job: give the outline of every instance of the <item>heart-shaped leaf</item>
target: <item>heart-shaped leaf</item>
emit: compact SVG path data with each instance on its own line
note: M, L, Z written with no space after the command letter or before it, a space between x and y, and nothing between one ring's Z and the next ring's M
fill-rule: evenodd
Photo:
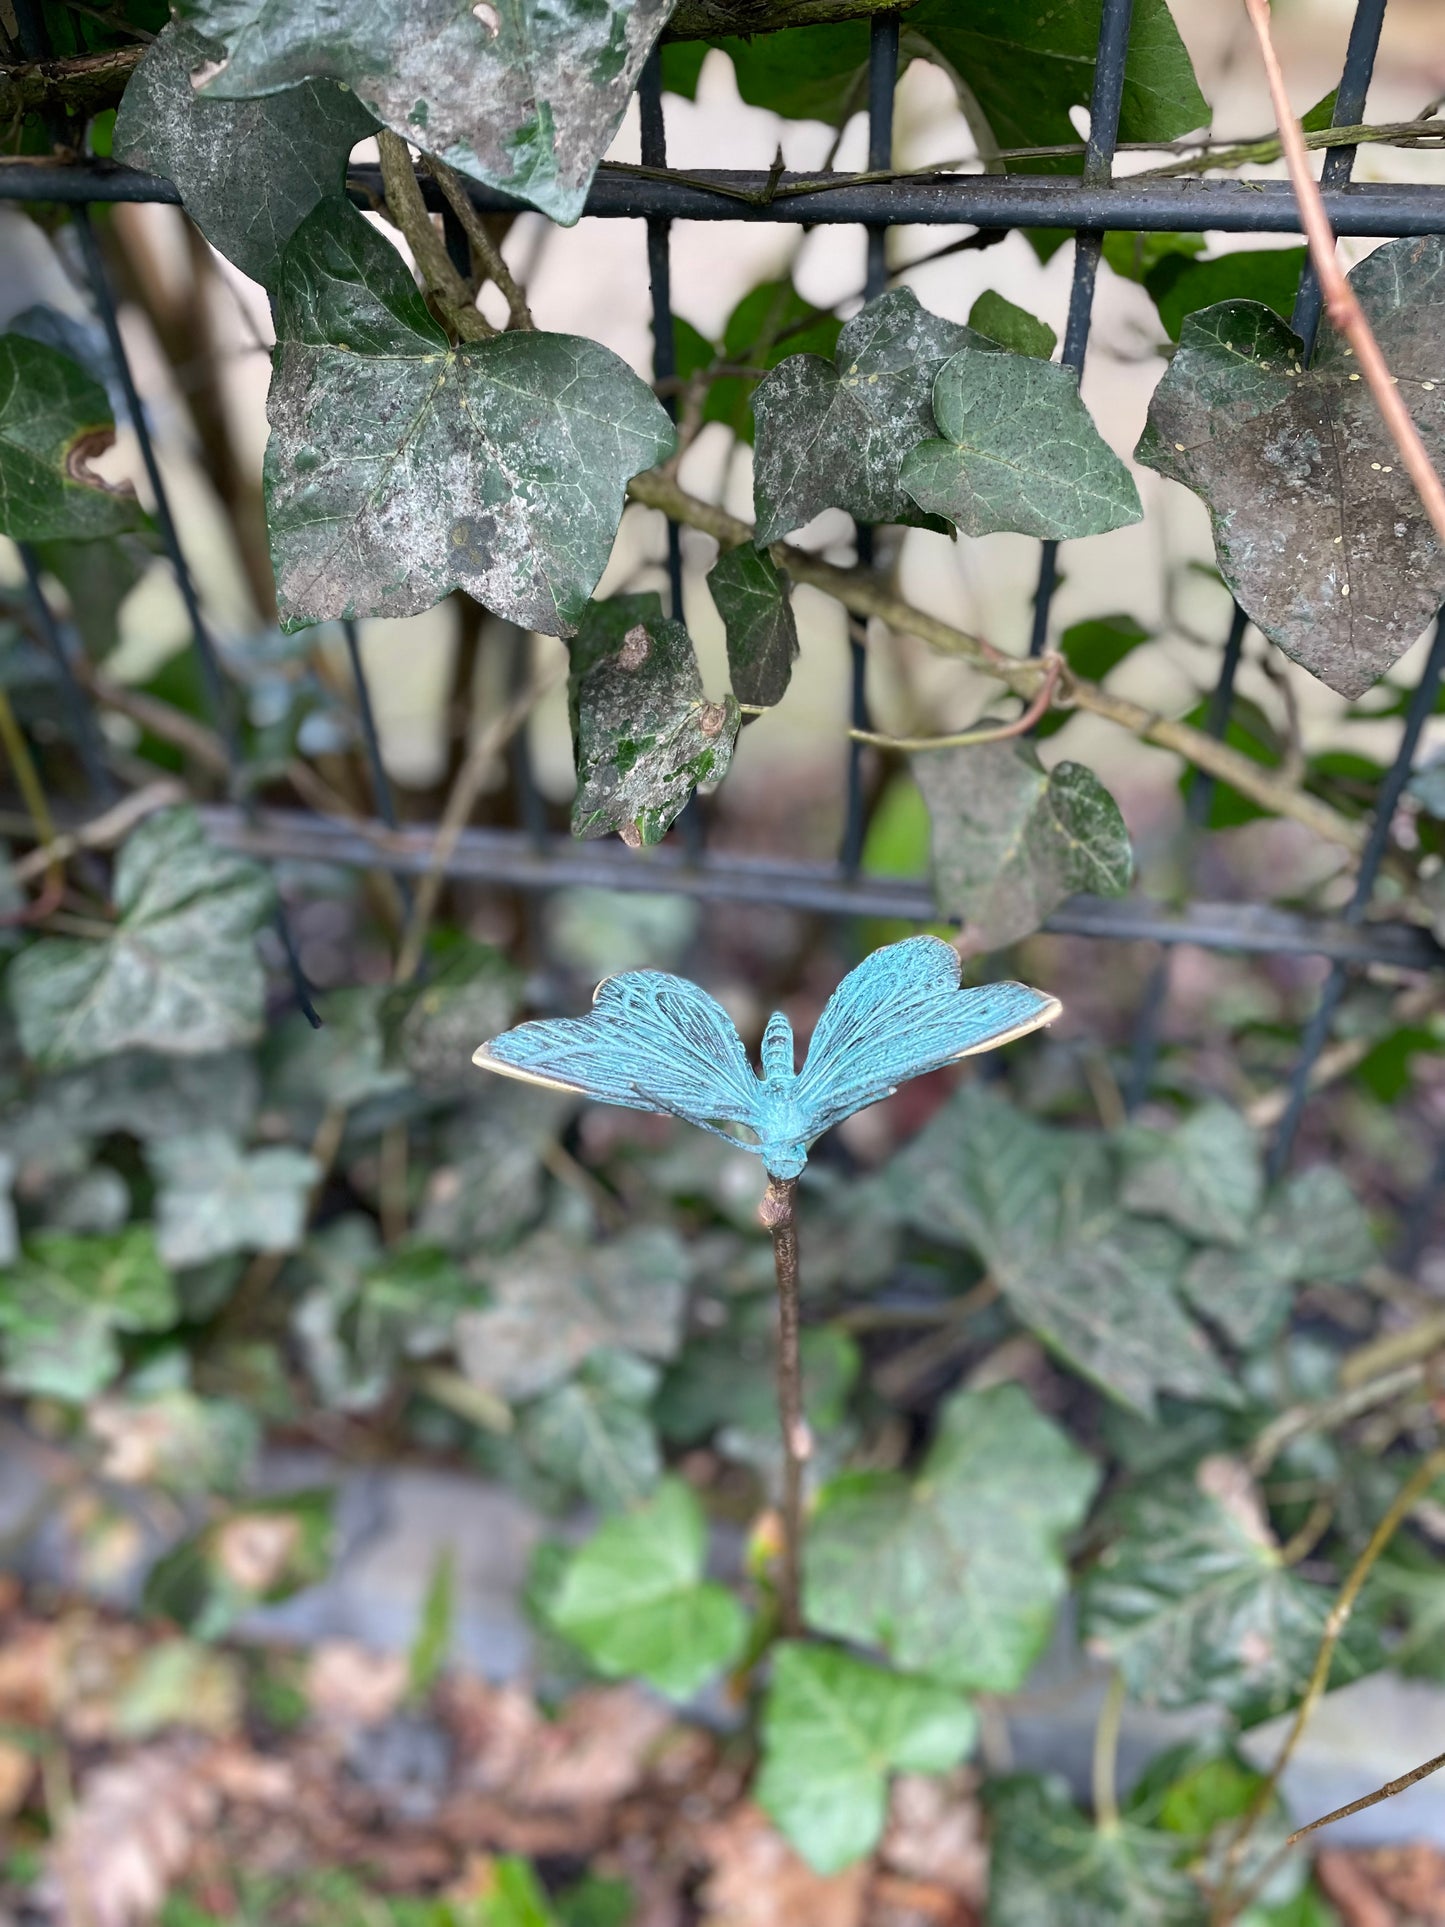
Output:
M77 1402L91 1398L117 1374L121 1361L115 1333L166 1330L179 1315L173 1283L160 1259L150 1226L133 1226L104 1237L86 1238L53 1231L38 1233L26 1244L22 1258L9 1269L0 1298L0 1337L3 1341L4 1382L13 1390Z
M914 1481L893 1473L847 1473L824 1488L805 1546L805 1608L808 1624L845 1639L882 1646L899 1666L959 1687L998 1692L1014 1691L1044 1648L1067 1583L1062 1541L1081 1523L1098 1481L1097 1467L1034 1407L1022 1388L1012 1384L956 1395L943 1407L935 1442Z
M644 383L612 352L585 338L524 330L454 348L429 313L399 254L343 199L322 202L297 231L282 261L265 473L269 529L283 625L292 629L332 617L416 614L459 586L509 621L550 634L572 634L607 561L631 476L663 459L675 444L672 423Z
M968 324L974 331L1013 353L1033 356L1046 361L1050 359L1057 344L1057 337L1053 328L995 290L985 290L975 301L969 313Z
M729 670L734 693L739 702L768 708L783 700L799 650L797 631L786 582L767 552L747 544L722 552L706 580L724 624Z
M1074 371L1027 353L1012 354L990 347L964 347L946 362L933 383L933 410L941 436L922 441L905 456L901 471L902 486L924 512L940 516L972 537L1008 530L1055 540L1098 534L1141 519L1137 488L1124 465L1101 438L1081 400Z
M771 1682L763 1718L763 1764L754 1790L757 1800L800 1854L820 1873L833 1873L870 1853L882 1835L891 1772L927 1773L947 1771L969 1752L977 1732L977 1717L968 1700L937 1682L894 1674L830 1647L788 1641L773 1648Z
M146 520L132 491L107 485L90 469L90 462L111 447L116 436L110 404L100 383L75 360L49 344L14 332L0 335L0 533L20 542L109 537L142 527Z
M246 1154L234 1139L217 1129L204 1129L186 1137L155 1143L147 1155L158 1186L155 1209L158 1247L164 1263L177 1268L198 1265L233 1251L290 1251L300 1244L304 1231L307 1200L320 1171L315 1159L289 1146L268 1146Z
M346 164L353 145L376 132L376 123L351 91L326 81L312 81L255 99L217 98L192 82L224 57L224 45L173 19L148 48L127 85L115 123L112 150L116 159L170 178L179 189L185 209L212 245L255 281L273 286L283 250L296 228L321 199L343 193Z
M917 754L911 764L931 817L934 894L941 913L964 920L967 935L979 950L995 949L1033 932L1060 903L1079 891L1112 898L1127 893L1134 865L1127 829L1112 797L1089 768L1067 761L1046 771L1029 743L1014 740Z
M1332 329L1322 330L1314 363L1304 368L1300 341L1277 315L1256 302L1228 301L1187 318L1168 370L1154 394L1137 459L1201 494L1211 512L1219 569L1241 605L1270 640L1338 693L1357 698L1400 658L1445 600L1445 556L1348 346ZM1445 237L1431 236L1389 242L1354 269L1349 279L1436 467L1445 461Z
M1179 1838L1125 1822L1106 1829L1079 1811L1061 1779L1021 1775L991 1781L986 1790L992 1848L989 1894L990 1927L1202 1927L1207 1914L1200 1890L1178 1863L1183 1857Z
M1242 1115L1225 1103L1204 1104L1170 1132L1136 1128L1124 1140L1125 1167L1120 1199L1130 1211L1164 1217L1194 1238L1235 1248L1246 1244L1263 1196L1264 1176L1258 1135Z
M120 919L109 937L96 941L49 937L27 947L11 963L6 984L23 1046L31 1060L51 1068L82 1064L95 1057L132 1048L197 1057L256 1039L263 1023L264 975L252 940L273 905L270 880L257 865L211 846L193 809L159 812L131 833L115 867L114 896Z
M569 694L578 782L572 813L572 833L588 839L617 831L634 846L656 844L680 813L699 784L721 781L730 764L741 718L733 695L714 703L706 700L692 642L682 624L664 619L660 596L642 593L591 604L571 648Z
M180 10L201 32L224 43L229 57L206 83L206 93L219 100L271 95L309 80L330 80L351 88L368 111L386 126L474 178L517 195L566 225L579 216L595 169L617 130L647 54L671 11L672 0L559 0L466 4L448 0L359 0L342 12L322 0L277 6L274 0L183 0Z
M899 479L904 458L919 442L937 433L932 401L934 380L944 363L962 347L982 345L982 337L921 307L911 290L898 287L872 301L842 328L833 362L814 354L790 354L761 382L752 397L757 428L754 480L757 546L766 546L830 507L844 508L862 522L917 521L920 513Z
M605 1509L618 1511L643 1499L658 1485L663 1466L648 1410L661 1378L658 1366L622 1349L603 1348L590 1355L573 1379L545 1394L523 1413L519 1428L520 1441L528 1457L548 1476Z

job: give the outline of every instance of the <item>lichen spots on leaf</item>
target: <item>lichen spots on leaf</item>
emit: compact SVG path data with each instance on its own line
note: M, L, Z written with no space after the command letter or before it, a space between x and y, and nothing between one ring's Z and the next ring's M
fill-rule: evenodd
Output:
M639 623L627 632L617 658L618 667L626 672L638 669L647 659L650 647L646 628Z

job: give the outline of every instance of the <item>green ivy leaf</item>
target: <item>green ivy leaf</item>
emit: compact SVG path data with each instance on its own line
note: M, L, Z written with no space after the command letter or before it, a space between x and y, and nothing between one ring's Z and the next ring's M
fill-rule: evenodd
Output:
M1175 1863L1180 1856L1179 1840L1127 1823L1104 1830L1078 1812L1062 1779L1020 1775L990 1782L986 1790L992 1841L989 1908L990 1927L1204 1927L1207 1913L1201 1892Z
M1136 1127L1125 1134L1122 1202L1132 1211L1165 1218L1195 1239L1236 1248L1246 1245L1263 1197L1264 1175L1258 1135L1239 1111L1224 1103L1206 1103L1169 1132Z
M465 1110L450 1118L442 1128L439 1145L440 1161L431 1175L418 1218L418 1236L465 1257L510 1244L539 1217L545 1197L545 1157L577 1103L574 1097L477 1072L479 1088Z
M1189 1252L1184 1240L1164 1225L1131 1218L1119 1210L1105 1146L1089 1134L1053 1130L1030 1119L981 1086L963 1086L891 1168L888 1190L906 1220L927 1234L966 1245L989 1267L1013 1312L1072 1367L1124 1403L1149 1417L1161 1392L1227 1404L1238 1403L1238 1392L1180 1301L1181 1275Z
M252 1040L262 1031L264 976L252 939L272 907L271 881L255 863L218 850L207 841L195 810L184 808L157 813L130 834L115 865L114 896L120 919L110 937L98 941L46 938L29 946L10 963L6 986L23 1048L34 1063L59 1068L130 1048L197 1057Z
M1152 399L1137 459L1200 494L1210 509L1219 570L1244 609L1272 642L1335 691L1353 699L1369 688L1410 647L1445 597L1445 557L1350 351L1334 330L1323 330L1312 366L1303 369L1301 344L1284 321L1258 303L1230 301L1187 318L1178 349ZM1400 371L1399 392L1437 466L1445 457L1445 240L1433 235L1388 243L1355 268L1349 278L1389 366Z
M665 619L658 594L617 596L588 606L572 646L569 694L578 782L572 813L572 833L587 839L618 831L632 845L658 843L699 784L720 782L730 764L741 718L731 694L718 703L706 700L692 642L683 624Z
M313 1158L290 1146L273 1146L247 1152L227 1133L210 1127L182 1138L152 1144L147 1157L158 1186L155 1206L157 1243L163 1262L175 1268L199 1265L233 1251L285 1252L296 1249L303 1238L308 1198L321 1170Z
M817 1873L833 1874L870 1853L881 1838L886 1814L889 1775L895 1771L927 1773L947 1771L968 1753L975 1741L978 1719L966 1698L932 1681L893 1674L834 1648L789 1641L773 1648L771 1682L762 1722L763 1762L754 1791L758 1802Z
M842 327L832 362L816 354L789 354L756 389L753 400L757 439L754 478L757 547L767 546L830 507L840 507L866 523L918 520L919 513L899 479L904 458L918 443L936 432L932 398L935 378L946 361L961 348L979 345L970 330L924 310L910 289L898 287L872 301Z
M942 1409L937 1436L919 1475L911 1481L896 1473L845 1474L824 1487L805 1545L805 1614L810 1625L841 1638L882 1646L902 1670L927 1674L952 1686L997 1692L1015 1691L1045 1646L1068 1581L1062 1542L1082 1521L1098 1481L1098 1470L1032 1403L1020 1387L1011 1384L953 1396Z
M333 1544L333 1496L329 1490L309 1490L254 1501L187 1538L160 1559L148 1574L142 1598L145 1610L175 1621L200 1640L222 1638L245 1612L258 1605L278 1602L325 1578L330 1568Z
M522 330L454 348L431 317L401 256L347 201L321 202L294 235L281 265L265 477L269 529L283 626L291 630L329 617L416 614L459 586L504 618L549 634L572 633L607 562L630 477L664 459L676 442L672 423L644 383L613 353L585 338Z
M1117 615L1086 619L1067 628L1059 638L1059 648L1070 668L1078 676L1101 683L1140 643L1151 640L1151 632L1130 615ZM1043 740L1065 727L1070 719L1069 712L1052 708L1034 728L1034 741Z
M471 1059L478 1042L511 1026L521 1005L521 975L503 952L493 946L462 937L441 951L423 983L398 988L387 994L380 1010L387 1060L398 1064L427 1091L443 1092L473 1086L476 1081Z
M654 1407L654 1417L667 1440L678 1445L698 1445L718 1434L753 1460L775 1452L779 1432L775 1378L775 1316L771 1306L759 1306L756 1315L751 1307L735 1313L723 1335L693 1338L666 1374ZM835 1324L808 1327L800 1336L806 1420L817 1439L824 1439L844 1424L849 1395L857 1379L861 1362L857 1343Z
M747 544L721 552L706 580L724 624L730 677L737 701L767 708L777 704L785 695L800 648L786 580L767 553Z
M142 578L147 557L142 542L133 537L109 537L96 540L40 542L34 545L41 568L60 583L70 607L71 618L88 658L98 664L120 644L120 607Z
M995 290L985 290L976 299L967 319L969 327L1009 352L1049 360L1057 344L1057 335L1050 326Z
M1080 1595L1082 1632L1090 1649L1119 1667L1132 1696L1166 1708L1216 1703L1253 1722L1293 1706L1309 1677L1335 1595L1283 1564L1246 1469L1236 1461L1215 1456L1202 1461L1193 1476L1165 1475L1119 1501L1112 1515L1117 1534L1085 1577ZM1331 1683L1344 1684L1381 1664L1378 1636L1368 1611L1358 1607L1337 1647Z
M1188 315L1223 301L1245 300L1261 303L1286 320L1290 316L1307 257L1305 247L1243 250L1205 260L1190 259L1176 252L1164 256L1142 277L1170 339L1177 342Z
M1241 1250L1198 1252L1183 1275L1182 1288L1189 1302L1243 1350L1253 1350L1276 1337L1287 1319L1297 1286L1306 1283L1354 1285L1378 1255L1368 1218L1339 1172L1321 1165L1294 1175L1260 1214Z
M226 44L230 57L204 89L216 101L274 95L305 81L330 80L351 88L364 107L388 128L473 178L516 195L565 225L578 219L597 164L613 139L648 53L671 9L668 0L561 0L547 6L458 7L449 0L362 0L341 16L318 0L278 8L268 0L184 0L180 10L203 33Z
M707 1527L697 1498L680 1480L669 1479L648 1503L608 1521L570 1558L546 1607L550 1623L606 1677L641 1677L670 1697L687 1698L740 1655L746 1638L746 1619L739 1601L723 1586L703 1579Z
M904 489L926 513L937 515L972 537L1007 530L1053 539L1066 539L1105 532L1139 520L1142 514L1136 487L1126 467L1101 438L1081 400L1074 371L1028 354L1008 354L991 347L964 347L946 362L933 383L933 410L942 437L925 439L905 456L900 473Z
M121 1364L115 1333L167 1330L179 1314L172 1282L158 1254L150 1227L132 1226L105 1237L86 1238L53 1231L39 1232L27 1242L20 1260L9 1269L0 1297L0 1334L4 1340L4 1381L11 1390L78 1403L92 1397L116 1376Z
M283 250L296 228L320 200L344 193L346 164L353 146L376 132L377 123L350 90L326 81L311 81L254 99L218 98L192 82L225 56L225 45L173 20L147 49L127 85L113 132L114 158L168 177L178 186L187 213L213 245L247 275L269 287L275 283Z
M516 1251L486 1267L484 1274L493 1302L485 1309L464 1312L457 1320L456 1341L463 1367L474 1381L507 1401L532 1398L569 1376L600 1346L621 1346L658 1360L673 1356L678 1348L690 1262L686 1248L671 1229L658 1226L634 1228L613 1241L579 1248L551 1229L538 1233Z
M110 405L103 388L80 364L53 346L18 333L0 334L0 533L17 541L88 540L114 536L145 526L146 519L132 491L103 483L88 464L112 446L116 435Z
M1141 284L1146 283L1149 275L1163 263L1177 259L1186 261L1203 253L1206 245L1204 236L1198 233L1159 231L1111 231L1104 235L1102 250L1104 260L1117 275Z
M942 914L962 919L976 948L993 951L1034 932L1058 905L1079 891L1112 898L1126 894L1132 878L1133 858L1128 833L1115 801L1089 768L1065 761L1047 772L1029 742L1017 740L917 753L910 763L931 817L934 895Z
M800 295L790 280L775 280L758 285L741 298L725 325L720 354L731 365L770 370L790 355L806 352L830 358L835 352L843 324L835 315L820 311ZM758 381L748 376L729 376L710 383L703 408L703 422L720 422L744 442L754 442L753 398ZM709 343L701 367L710 364L715 354ZM752 43L756 48L763 44L762 38ZM679 373L693 372L680 366ZM766 36L775 41L783 36Z
M659 1367L624 1350L605 1348L593 1352L574 1378L544 1395L522 1414L518 1433L524 1450L544 1474L607 1510L618 1511L646 1497L658 1484L663 1466L648 1410L660 1378Z
M253 1054L239 1049L189 1058L163 1056L150 1049L122 1052L40 1080L19 1112L0 1123L0 1142L11 1142L22 1132L28 1135L32 1152L37 1144L123 1133L143 1142L179 1137L210 1126L238 1137L248 1135L259 1104L260 1086Z

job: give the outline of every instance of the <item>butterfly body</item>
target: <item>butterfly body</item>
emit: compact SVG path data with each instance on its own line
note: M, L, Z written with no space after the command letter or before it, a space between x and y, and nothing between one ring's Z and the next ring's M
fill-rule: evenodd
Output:
M691 982L657 971L629 971L599 984L588 1017L525 1023L480 1047L473 1062L499 1073L634 1109L675 1115L759 1155L771 1177L785 1180L799 1176L813 1141L844 1118L890 1094L910 1078L1050 1023L1060 1008L1055 999L1015 982L960 989L960 961L951 945L927 936L910 938L877 950L842 980L820 1016L801 1072L797 1070L793 1033L784 1013L774 1013L763 1036L761 1073L753 1068L731 1019L716 1001Z

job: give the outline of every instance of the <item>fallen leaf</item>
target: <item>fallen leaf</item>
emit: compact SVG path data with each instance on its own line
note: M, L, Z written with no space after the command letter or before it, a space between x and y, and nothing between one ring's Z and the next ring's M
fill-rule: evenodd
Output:
M902 1774L893 1783L887 1829L879 1853L886 1867L911 1879L939 1885L976 1908L981 1908L987 1892L988 1857L980 1809L976 1795L978 1775L967 1768L945 1775Z
M34 1778L35 1760L24 1748L0 1738L0 1821L11 1819L24 1804Z
M313 1651L308 1665L304 1689L314 1717L327 1724L344 1727L371 1727L387 1719L399 1707L408 1686L409 1664L406 1653L381 1654L352 1641L339 1639L321 1642Z
M220 1801L205 1772L206 1755L187 1743L142 1748L119 1762L98 1767L83 1781L78 1799L63 1824L49 1858L42 1890L52 1905L63 1909L62 1918L89 1927L145 1927L188 1862L198 1836L213 1824Z
M757 1808L745 1804L701 1833L701 1846L711 1868L700 1895L704 1927L805 1927L862 1927L869 1868L863 1863L831 1876L816 1875L792 1849Z

